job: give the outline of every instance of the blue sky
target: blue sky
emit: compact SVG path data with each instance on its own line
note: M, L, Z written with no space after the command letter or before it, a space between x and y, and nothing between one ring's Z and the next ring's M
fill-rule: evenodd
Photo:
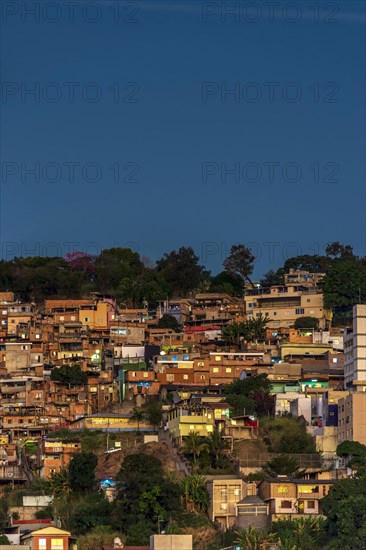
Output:
M83 2L75 0L73 10L63 2L2 2L1 57L1 236L3 256L66 253L75 248L95 252L112 245L129 246L154 259L182 245L191 245L209 269L217 273L232 243L247 243L258 257L254 274L259 275L297 253L321 253L328 241L339 240L353 245L358 254L365 254L365 5L363 1L329 2L298 1L269 6L267 2L185 2L181 1Z

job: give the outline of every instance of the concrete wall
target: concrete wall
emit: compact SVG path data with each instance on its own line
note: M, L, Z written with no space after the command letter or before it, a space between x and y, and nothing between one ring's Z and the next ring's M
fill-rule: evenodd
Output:
M150 537L150 544L151 550L193 550L193 544L192 535L154 535Z

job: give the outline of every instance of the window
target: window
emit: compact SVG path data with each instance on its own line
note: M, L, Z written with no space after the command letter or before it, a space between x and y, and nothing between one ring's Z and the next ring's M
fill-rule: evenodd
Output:
M307 509L309 509L314 510L315 508L315 502L314 500L311 500L307 501L307 506L306 504Z
M292 509L292 502L289 500L282 500L280 504L280 507L286 509Z
M46 539L44 538L40 538L38 542L38 546L39 550L46 550Z
M60 321L64 321L64 316L60 316Z
M226 373L231 373L232 371L232 369L230 368L226 368Z
M289 489L287 488L289 487L284 486L280 486L277 488L277 492L281 494L288 494Z
M183 377L184 380L188 380L188 375L186 374L184 374Z
M88 322L89 320L88 316L87 318L86 316L84 319L84 322Z
M51 542L51 550L64 550L64 540L61 538L53 539L52 537Z
M304 308L296 308L295 310L295 314L298 315L303 315L304 313Z
M219 371L219 370L216 366L214 369L213 367L213 372L216 373L220 372Z

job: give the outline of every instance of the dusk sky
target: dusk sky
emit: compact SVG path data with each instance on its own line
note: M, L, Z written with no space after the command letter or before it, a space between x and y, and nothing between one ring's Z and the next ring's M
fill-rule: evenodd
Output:
M364 1L330 2L307 0L292 2L210 2L170 0L118 2L74 0L72 9L67 2L2 2L1 47L1 237L3 258L36 254L63 255L75 248L93 253L112 246L130 246L154 260L181 246L192 246L208 268L217 273L232 243L249 244L257 258L255 277L282 264L285 258L302 253L322 253L327 242L336 240L353 245L357 254L366 254L365 241L365 5Z

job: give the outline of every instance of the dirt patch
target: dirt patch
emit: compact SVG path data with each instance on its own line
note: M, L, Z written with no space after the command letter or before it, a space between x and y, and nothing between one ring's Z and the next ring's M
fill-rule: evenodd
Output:
M123 449L110 453L103 453L99 455L98 462L95 473L97 480L107 479L115 479L121 467L126 456L133 454L137 454L141 453L154 456L162 461L163 467L166 472L171 471L175 471L175 460L168 446L164 443L151 442L146 444L138 444L127 449Z

